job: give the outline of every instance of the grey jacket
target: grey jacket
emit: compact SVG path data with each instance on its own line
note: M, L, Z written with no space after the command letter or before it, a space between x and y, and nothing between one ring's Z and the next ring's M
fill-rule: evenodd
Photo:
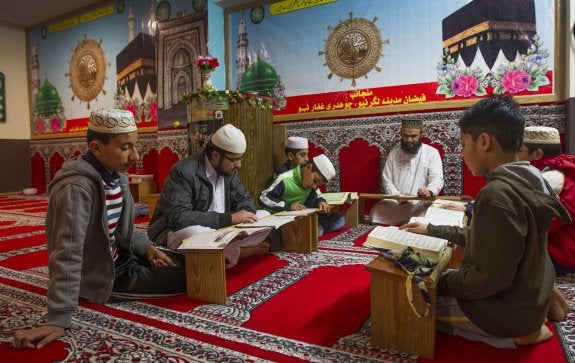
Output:
M105 196L100 175L87 161L80 158L65 162L63 167L55 176L49 187L50 196L46 218L46 236L49 255L48 314L47 324L66 328L70 327L72 316L77 308L79 296L98 303L106 303L111 295L115 278L114 265L109 245L107 218L105 210ZM124 174L120 174L124 206L115 234L116 240L121 248L142 258L152 243L145 234L133 229L134 217L134 204L128 185L128 180Z
M193 156L184 158L172 166L165 181L148 230L148 236L160 246L167 246L167 231L177 231L188 226L199 225L216 229L232 225L232 213L243 210L255 213L256 208L251 196L245 189L241 182L237 172L224 176L225 194L225 213L208 212L213 196L212 186L206 176L205 161L205 153L201 152Z
M448 226L428 226L428 234L450 240L465 245L463 261L460 269L442 274L437 287L438 294L452 296L456 298L461 309L473 323L488 333L501 338L523 336L534 332L541 327L547 315L548 302L555 278L555 272L547 250L547 234L553 215L565 222L571 219L557 197L545 183L539 171L527 162L516 162L502 165L489 175L487 185L478 193L470 227L464 229Z

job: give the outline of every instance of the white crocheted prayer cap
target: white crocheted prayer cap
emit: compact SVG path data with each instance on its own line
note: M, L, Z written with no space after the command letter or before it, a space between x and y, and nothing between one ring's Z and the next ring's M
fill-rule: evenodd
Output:
M213 135L211 139L212 143L219 148L227 152L241 154L245 152L246 148L246 140L243 132L234 126L230 124L226 124L217 130Z
M524 143L537 144L560 144L560 138L559 133L557 129L552 127L538 126L530 126L524 128Z
M118 109L97 109L99 110L92 111L90 117L88 125L88 129L96 132L110 134L116 134L127 133L137 131L137 128L134 117L131 111Z
M331 162L328 157L323 154L313 157L313 161L315 165L327 182L334 178L336 173L332 163Z
M293 136L291 136L287 138L286 143L286 147L289 148L298 150L303 149L308 149L308 139L301 137Z

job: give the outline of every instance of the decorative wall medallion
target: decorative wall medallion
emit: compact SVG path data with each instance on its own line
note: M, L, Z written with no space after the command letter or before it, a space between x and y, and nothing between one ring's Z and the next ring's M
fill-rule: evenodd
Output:
M263 6L256 6L258 7L253 7L250 12L250 18L253 24L258 24L263 20L265 15L265 11Z
M122 14L124 12L125 8L125 4L124 0L117 0L116 7L117 12L118 14Z
M155 12L156 20L159 21L165 21L169 19L170 18L171 8L169 1L165 0L161 0L158 4L156 8L156 14Z
M353 88L356 86L356 79L363 76L367 78L367 74L374 69L379 73L382 69L376 66L379 59L383 56L382 49L384 44L389 44L389 39L383 40L380 31L375 24L377 17L370 21L363 18L353 18L353 13L350 13L349 19L341 21L335 28L329 27L330 34L325 42L325 50L319 52L319 56L325 56L326 64L331 72L328 76L330 80L334 74L342 79L351 79Z
M207 8L207 0L192 0L192 6L194 11L197 12L202 12L206 10Z
M107 78L106 73L106 67L111 65L106 63L105 54L101 46L102 40L99 43L92 39L88 39L85 34L85 39L78 43L69 62L69 72L65 75L70 78L70 86L74 94L72 101L76 97L83 101L87 102L87 108L90 108L89 102L97 97L101 91L105 96L106 92L103 88L104 82Z

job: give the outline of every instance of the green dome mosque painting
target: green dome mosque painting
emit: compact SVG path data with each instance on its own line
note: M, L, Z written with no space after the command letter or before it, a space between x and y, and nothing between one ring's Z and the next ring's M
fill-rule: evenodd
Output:
M275 69L268 63L262 60L258 56L256 60L248 67L242 77L240 88L241 92L251 92L256 93L259 95L263 95L272 96L279 80Z
M51 116L56 113L58 106L60 106L60 99L59 94L56 88L46 79L41 86L36 96L35 109L39 116L46 118Z
M35 133L42 134L50 131L53 132L57 132L62 131L65 126L65 119L63 115L63 110L59 94L56 88L46 79L39 89L36 97L34 109Z

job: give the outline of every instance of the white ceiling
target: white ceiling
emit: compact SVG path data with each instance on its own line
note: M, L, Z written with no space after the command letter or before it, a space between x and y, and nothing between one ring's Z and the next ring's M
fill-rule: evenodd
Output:
M40 24L52 19L59 17L97 3L101 2L101 0L0 0L0 23L8 24L13 26L25 28Z

